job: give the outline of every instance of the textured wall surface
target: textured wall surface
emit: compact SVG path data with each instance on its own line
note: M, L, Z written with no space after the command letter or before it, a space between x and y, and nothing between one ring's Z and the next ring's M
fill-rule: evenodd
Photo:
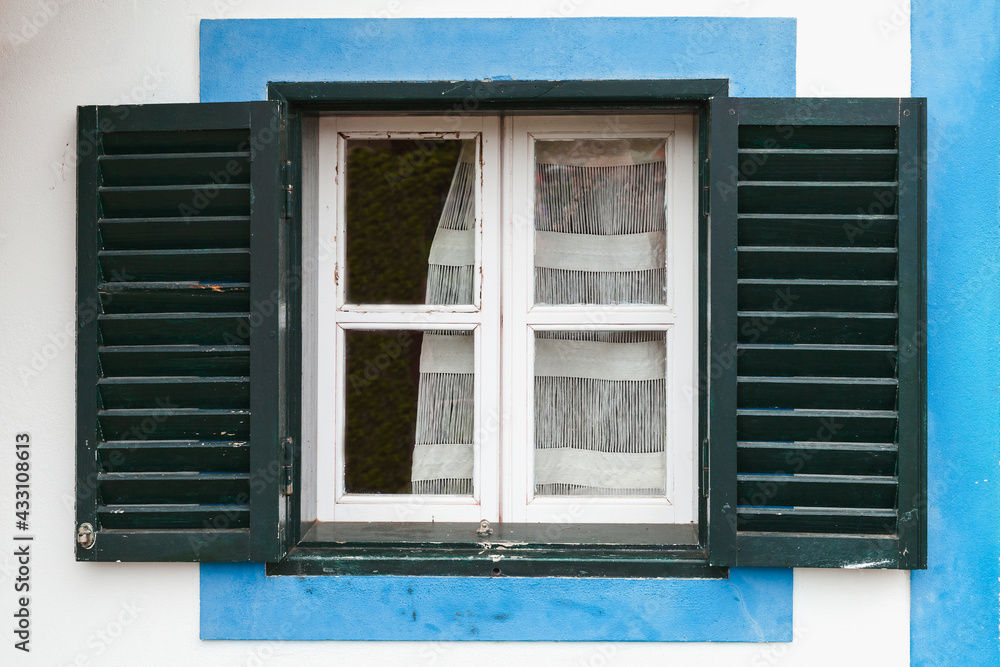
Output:
M248 18L379 18L655 16L782 17L795 19L795 71L782 78L784 88L793 81L798 95L909 95L910 88L909 4L902 0L848 0L836 3L802 3L791 0L662 0L510 0L501 7L458 0L359 0L334 6L318 0L162 0L87 2L80 0L5 0L0 7L0 91L0 255L4 312L0 332L0 512L0 615L13 613L14 558L9 548L13 505L11 457L14 433L29 431L35 443L32 530L36 534L32 590L33 638L30 656L13 650L11 641L0 642L0 665L247 665L358 664L464 665L491 656L527 664L612 665L905 665L909 654L909 575L897 572L796 570L794 578L794 642L771 644L639 643L295 642L199 640L199 567L191 564L78 564L73 561L74 505L73 501L75 276L75 106L85 104L196 102L200 93L199 32L201 19ZM975 375L976 363L996 358L995 304L989 301L975 311L982 320L962 324L968 338L980 341L974 358L959 365L980 383L967 386L958 378L937 389L961 396L944 408L958 410L966 399L981 413L996 417L996 383ZM979 582L996 579L996 569L961 570L966 592L949 611L957 617ZM975 237L981 226L995 231L995 219L954 216L949 235ZM938 265L996 253L969 241L938 257ZM966 268L970 283L978 271L992 290L997 283L981 261ZM683 49L708 60L726 57L694 41ZM962 46L964 36L941 34L937 40L950 50ZM996 616L982 623L995 633L970 636L973 641L995 640ZM976 434L976 423L961 427L957 418L949 424L958 434ZM960 56L947 49L927 56L929 61ZM959 144L981 142L964 127ZM932 637L936 614L918 628ZM977 435L977 442L996 442L995 430ZM975 29L997 24L973 14ZM979 66L974 52L959 67ZM974 534L956 526L952 540ZM958 338L948 358L959 362ZM946 338L931 352L946 355Z
M928 97L928 240L929 570L912 574L912 662L917 665L1000 665L1000 520L996 511L1000 494L1000 406L997 401L1000 384L1000 160L1000 3L967 1L948 3L916 2L912 19L913 95Z

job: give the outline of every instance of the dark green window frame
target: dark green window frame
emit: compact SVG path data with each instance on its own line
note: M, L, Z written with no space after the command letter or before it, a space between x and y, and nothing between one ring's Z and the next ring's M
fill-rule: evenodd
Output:
M644 577L680 576L723 577L726 570L708 564L707 477L699 478L699 520L696 530L683 526L495 524L491 536L477 535L478 524L362 524L325 522L299 523L300 541L281 562L268 564L268 574L413 574L491 576L591 576ZM268 97L288 105L293 126L305 114L419 114L456 115L537 113L542 112L609 113L617 111L687 111L699 115L699 164L706 164L709 149L707 128L713 108L727 99L728 81L696 81L489 82L369 83L270 83ZM699 207L700 269L699 345L700 377L706 377L707 340L707 265L708 201L701 201ZM699 401L699 443L706 443L708 401ZM700 174L700 199L706 199L707 170ZM708 450L702 444L699 455L705 456ZM300 181L292 192L302 192Z
M81 319L79 386L78 486L92 492L78 503L79 525L95 522L97 539L87 547L84 536L77 551L79 560L254 560L268 562L269 574L425 574L549 576L721 576L730 565L926 567L924 324L925 128L923 100L730 99L726 80L677 81L270 83L268 103L248 103L251 132L254 115L278 119L283 141L249 151L265 167L252 170L251 285L272 286L282 294L288 312L286 326L256 327L248 348L263 371L250 375L251 411L267 426L250 437L248 526L173 530L167 524L101 526L98 500L103 485L153 484L152 472L134 478L101 465L99 420L116 417L91 406L101 361L98 327ZM300 276L302 117L321 113L434 114L678 111L696 111L699 120L700 436L699 522L694 536L675 526L501 525L486 539L470 524L333 524L302 521L297 491L302 488L298 449L301 414L301 315L296 276ZM845 203L886 196L891 195L898 234L892 247L874 242L886 216L854 216L869 236L849 257L877 266L887 253L898 257L896 280L851 287L893 297L896 346L851 347L845 367L856 377L883 347L898 386L895 410L862 409L759 415L737 393L739 357L771 371L789 365L789 354L807 353L801 363L820 367L831 351L829 341L803 350L760 349L740 338L745 299L752 300L762 248L743 246L742 232L761 220L780 229L785 202L805 202L805 229ZM80 168L80 309L93 308L92 270L115 259L96 234L105 198L128 194L106 186L96 159ZM737 446L741 435L766 422L780 425L786 435L829 415L842 420L853 441L845 448L803 447L788 439L762 446ZM173 105L160 116L149 108L111 131L142 131L143 124L183 131L185 106L192 116L236 113L234 105ZM860 154L894 156L897 179L889 184L836 181ZM828 335L840 346L869 330L831 313L818 329L797 320L790 328L804 340ZM837 173L822 182L788 184L779 180L784 160L794 169L803 159L826 160L818 169ZM746 158L774 151L769 182L760 182L744 165ZM81 108L80 141L101 132L101 109ZM801 127L819 142L773 147L785 127ZM836 149L846 135L866 146L888 132L898 139L895 148ZM753 485L762 483L789 511L748 502ZM895 443L869 447L862 439L896 419ZM819 229L816 239L778 250L805 255L830 242ZM826 508L839 493L850 506L817 512L797 509L814 501ZM839 285L820 276L813 287L835 292Z

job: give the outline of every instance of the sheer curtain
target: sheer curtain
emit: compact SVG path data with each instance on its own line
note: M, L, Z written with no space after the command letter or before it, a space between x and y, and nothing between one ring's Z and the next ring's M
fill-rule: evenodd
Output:
M469 331L451 330L447 331L426 331L423 336L420 357L417 417L411 477L411 492L415 494L471 494L473 489L474 371L474 338ZM438 305L473 304L475 256L474 222L475 218L475 142L465 140L430 249L425 303Z
M540 331L536 333L534 378L535 494L542 495L659 496L665 494L666 374L666 340L664 331ZM617 140L536 141L535 234L535 301L540 304L665 304L666 272L665 142L661 139L621 139Z
M665 493L666 373L666 339L663 331L587 331L538 331L535 342L534 415L535 494L542 495L660 496ZM535 302L541 304L664 304L666 284L665 143L662 139L536 141L535 145ZM473 338L468 332L426 332L421 353L417 427L411 480L413 493L472 493ZM471 303L474 262L473 150L466 150L459 161L431 250L426 303Z

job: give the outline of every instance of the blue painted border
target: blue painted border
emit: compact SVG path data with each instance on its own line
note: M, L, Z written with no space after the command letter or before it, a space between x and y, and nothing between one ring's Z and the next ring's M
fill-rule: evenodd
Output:
M205 564L201 566L201 639L338 640L702 641L774 642L792 640L792 578L790 570L732 568L729 580L638 580L423 577L265 577L262 567L243 564Z
M1000 414L997 401L1000 384L1000 157L1000 2L914 0L911 13L912 95L928 97L928 387L929 569L911 576L911 664L941 666L1000 665L1000 515L997 510L1000 493Z
M516 79L520 80L730 78L730 96L795 96L796 22L790 18L567 18L563 19L311 19L205 20L201 22L201 102L265 100L267 81L347 81Z
M201 101L263 100L268 81L340 81L497 79L728 78L733 96L795 96L795 19L699 18L590 18L580 19L218 20L201 22ZM228 639L696 641L757 642L792 641L792 570L733 568L729 580L663 580L417 577L266 577L258 564L202 564L201 569L201 638Z

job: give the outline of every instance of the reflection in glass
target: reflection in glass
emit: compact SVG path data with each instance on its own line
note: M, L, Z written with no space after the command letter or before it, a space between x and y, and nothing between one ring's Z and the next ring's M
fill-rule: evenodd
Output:
M450 139L379 139L367 140L349 139L346 144L346 221L347 255L346 287L348 303L393 304L469 304L473 303L475 192L475 141Z
M665 453L666 427L666 337L664 331L537 331L535 335L534 428L535 495L547 496L585 495L594 496L661 497L665 495L666 464Z
M346 331L346 369L345 484L348 493L423 494L471 494L473 490L474 372L474 337L472 331L352 330Z
M535 302L541 304L665 304L666 272L665 139L576 140L535 140Z

